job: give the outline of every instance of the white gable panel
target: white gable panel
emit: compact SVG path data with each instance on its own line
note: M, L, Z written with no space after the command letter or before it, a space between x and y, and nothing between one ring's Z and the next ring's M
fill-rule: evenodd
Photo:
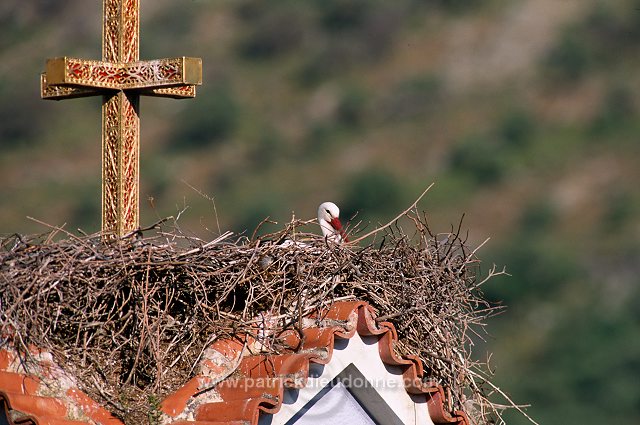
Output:
M300 418L293 423L296 425L316 425L320 423L335 425L375 425L360 405L342 384L339 383L334 386L304 414Z
M337 338L331 361L326 366L315 365L305 387L299 390L286 390L284 400L280 411L273 415L261 415L260 424L284 425L337 376L348 366L352 363L362 373L402 422L406 425L434 425L428 413L426 396L411 395L406 392L401 367L385 365L380 358L378 347L378 337L362 337L356 333L352 338L345 340ZM315 423L326 423L334 425L333 420L325 421L316 417ZM335 399L333 409L338 409L343 402ZM325 410L332 410L327 400L323 405ZM352 384L359 385L355 380Z

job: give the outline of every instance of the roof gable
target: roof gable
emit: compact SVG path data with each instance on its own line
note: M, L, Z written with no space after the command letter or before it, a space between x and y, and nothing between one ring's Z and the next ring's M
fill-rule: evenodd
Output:
M231 424L237 422L258 425L261 415L274 415L273 423L284 423L292 417L287 403L289 399L285 394L303 394L309 391L309 401L319 389L309 390L326 370L329 376L337 374L351 363L359 363L369 376L374 376L383 370L399 382L393 395L399 403L410 403L421 408L420 421L409 419L407 423L444 424L469 424L466 416L462 411L448 412L444 404L445 399L443 388L423 380L424 374L422 363L417 357L411 356L400 357L393 351L397 336L394 326L387 322L377 323L373 309L365 302L354 301L336 303L325 311L317 313L304 328L301 335L291 332L282 336L281 340L289 345L290 349L278 355L245 355L241 357L233 376L223 380L214 387L220 399L213 401L200 400L208 392L198 392L196 382L208 386L216 377L201 375L188 385L194 395L188 398L184 392L180 397L169 397L162 405L162 411L175 418L192 419L204 425L211 421ZM213 350L229 359L237 358L247 347L237 341L224 340L213 343ZM357 356L365 357L376 362L358 362ZM285 422L275 422L281 409ZM301 403L292 408L293 414L303 407ZM357 350L349 354L344 347L351 346Z

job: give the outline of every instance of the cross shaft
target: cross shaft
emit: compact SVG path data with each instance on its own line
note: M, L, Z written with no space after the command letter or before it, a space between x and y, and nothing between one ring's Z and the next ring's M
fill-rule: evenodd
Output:
M179 98L195 98L195 86L201 84L202 69L200 59L183 57L143 61L139 61L139 31L140 17L139 0L103 0L103 24L102 61L96 61L64 57L47 60L46 72L41 75L41 98L57 100L98 95L102 96L102 233L104 240L123 236L139 228L139 178L140 132L139 98L143 95Z

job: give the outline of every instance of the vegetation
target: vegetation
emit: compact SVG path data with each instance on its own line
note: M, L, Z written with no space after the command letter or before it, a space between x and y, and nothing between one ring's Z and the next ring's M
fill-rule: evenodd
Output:
M433 231L449 232L463 214L471 245L492 238L478 253L486 270L495 262L510 272L485 288L488 296L507 305L506 312L491 323L486 342L477 342L492 352L497 381L517 402L533 404L527 412L540 423L592 424L619 421L640 422L640 389L632 379L639 373L638 321L640 237L638 223L640 208L640 156L637 89L640 85L640 3L636 0L588 0L577 2L427 0L209 1L142 3L142 58L186 55L204 58L204 82L195 100L142 99L142 224L181 212L182 227L204 239L214 239L222 229L242 233L267 217L280 223L291 217L312 218L320 201L332 200L342 206L345 221L386 222L429 183L436 182L421 206L428 211ZM7 0L0 11L0 111L0 234L37 233L48 230L28 217L92 233L100 227L100 99L47 102L38 99L38 73L44 69L44 58L64 55L99 58L100 2L69 0L64 7ZM507 423L527 423L517 413Z

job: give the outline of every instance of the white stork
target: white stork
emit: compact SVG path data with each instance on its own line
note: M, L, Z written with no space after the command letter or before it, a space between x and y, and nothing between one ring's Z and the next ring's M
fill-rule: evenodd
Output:
M348 242L348 238L343 228L339 217L340 211L336 204L332 202L323 202L318 209L318 222L321 228L324 237L332 242L337 243Z

